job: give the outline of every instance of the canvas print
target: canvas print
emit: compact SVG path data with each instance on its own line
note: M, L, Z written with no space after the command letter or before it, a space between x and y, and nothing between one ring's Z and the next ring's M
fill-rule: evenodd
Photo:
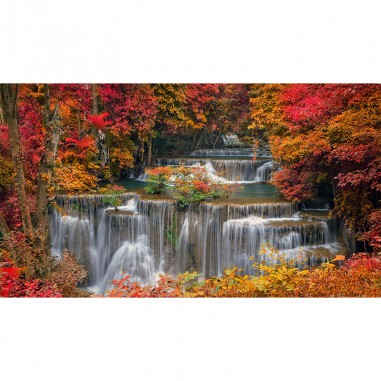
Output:
M30 84L0 84L0 296L5 297L381 297L381 86L377 84L184 84Z

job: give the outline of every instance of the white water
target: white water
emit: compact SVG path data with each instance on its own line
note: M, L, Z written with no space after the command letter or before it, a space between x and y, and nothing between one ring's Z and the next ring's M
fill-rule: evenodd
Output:
M191 156L242 156L253 157L253 152L251 148L226 148L224 149L202 149L196 150L191 153Z
M274 163L263 160L259 161L249 160L208 160L176 158L174 159L157 159L157 165L174 166L200 167L205 169L212 180L222 183L248 184L258 182L265 182L271 180L271 174L274 168ZM144 181L142 175L139 180Z
M237 135L232 133L230 134L226 134L222 135L222 138L225 146L240 146L241 144L241 143Z
M115 207L110 207L106 208L106 212L107 210L129 212L136 214L137 212L137 210L138 202L136 198L133 198L128 201L127 201L126 205L123 205Z
M213 181L221 183L230 184L248 184L252 183L265 181L269 176L269 172L265 170L269 167L265 163L257 169L257 175L254 180L255 181L240 180L237 175L235 180L228 180L223 177L218 175L211 161L207 161L204 165L197 163L193 166L200 167L205 169L207 173L209 178ZM265 167L266 169L262 169Z
M123 275L132 274L130 281L133 282L139 282L143 285L154 283L155 279L154 264L152 252L146 235L142 235L137 237L135 242L126 241L120 246L114 254L108 267L102 283L100 291L103 293L112 287L112 281L121 279Z
M310 220L300 217L296 204L290 203L269 203L238 205L225 205L204 203L191 205L186 211L178 210L173 202L161 200L143 200L133 194L123 195L123 206L116 212L105 203L103 196L59 197L58 204L66 211L67 215L62 215L57 211L53 211L50 222L52 254L60 255L63 249L67 248L78 255L80 260L89 270L90 286L102 292L109 288L113 279L119 279L123 273L128 273L133 281L139 281L145 284L154 282L156 274L162 272L175 275L189 270L202 273L206 276L221 275L226 267L237 266L244 269L247 274L256 273L249 258L253 257L257 261L268 258L259 255L261 245L268 242L288 258L294 258L299 265L314 264L326 257L316 253L323 249L329 256L342 249L337 240L335 225L323 217L319 220Z
M141 181L147 181L148 177L148 174L144 172L145 173L140 174L137 178L136 180Z
M224 148L222 149L199 149L191 152L191 156L198 156L202 157L203 156L207 157L220 156L236 156L253 157L254 153L252 148ZM271 158L272 156L269 147L259 148L256 152L256 157L262 157Z
M267 162L258 168L257 173L255 179L256 182L260 182L267 181L270 179L271 175L271 173L274 167L274 163L272 162Z

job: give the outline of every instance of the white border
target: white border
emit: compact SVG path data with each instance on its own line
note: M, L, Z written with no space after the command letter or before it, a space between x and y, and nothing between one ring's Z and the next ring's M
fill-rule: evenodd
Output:
M190 1L172 0L81 0L49 1L43 0L14 0L1 3L0 43L1 49L0 81L36 82L263 82L379 82L381 62L379 51L380 29L378 1L369 0L322 0L316 1L294 0L218 1L194 0Z
M48 1L13 0L1 3L0 42L0 82L381 82L381 70L379 6L377 1L331 0L309 2L302 0L275 1L137 0ZM272 300L99 300L0 300L1 313L0 378L6 380L134 380L229 380L242 378L277 381L282 380L380 380L378 349L381 337L379 320L380 300Z

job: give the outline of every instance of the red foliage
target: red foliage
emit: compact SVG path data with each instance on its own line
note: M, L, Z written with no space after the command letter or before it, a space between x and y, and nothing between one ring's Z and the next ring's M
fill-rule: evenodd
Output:
M98 129L103 131L113 123L109 120L107 120L109 113L105 112L98 115L90 115L88 116L88 120Z
M147 84L104 84L99 86L99 94L101 99L104 104L105 109L113 123L113 129L122 134L128 134L132 132L143 133L149 132L154 124L157 111L157 101L154 96L153 89Z
M146 173L150 176L164 176L168 178L173 175L173 168L172 168L168 166L159 166L161 167L157 167L150 169L146 170Z
M379 207L378 201L381 188L381 125L380 121L381 109L381 86L377 84L297 84L287 86L283 91L278 106L283 111L286 129L268 129L274 155L283 167L283 171L274 175L274 180L285 197L297 201L313 197L331 197L335 203L335 213L344 219L357 237L363 236L370 227L369 215ZM362 198L360 205L353 200Z
M32 280L28 282L23 279L21 275L22 273L21 269L17 268L11 261L7 261L0 264L0 297L63 297L56 286L45 283L37 279Z
M282 96L282 100L285 105L284 110L291 129L295 129L305 127L322 123L333 116L338 114L348 102L353 90L353 85L331 84L296 84L288 87L284 92Z
M381 259L377 257L372 257L370 256L366 253L357 253L359 254L354 254L350 259L346 260L343 266L345 270L345 268L356 270L362 269L366 271L375 271L373 270L381 271Z
M219 84L188 84L186 88L186 97L187 101L186 105L190 118L190 126L196 129L204 127L208 123L212 130L216 128L216 121L211 117L217 106L217 97L220 91Z
M192 181L194 182L193 183L195 190L203 193L207 193L211 191L212 190L211 185L204 181L201 181L196 179Z
M368 232L364 233L364 238L368 240L370 244L374 249L374 250L380 254L381 254L381 211L379 208L369 215L368 221L370 226Z
M313 182L308 172L295 170L295 169L286 168L281 171L274 173L274 182L280 190L282 194L285 198L296 202L300 202L307 199L312 198L313 194L314 188Z
M160 274L159 279L155 286L142 286L138 283L130 281L130 275L125 275L119 280L113 280L113 287L106 296L111 297L118 297L139 298L154 297L152 298L163 297L175 297L180 296L180 280L173 278L170 276Z
M79 159L85 159L89 152L94 152L95 149L94 144L94 138L88 135L82 138L71 137L67 137L64 142L64 147L60 155L61 159L65 159L70 158L75 161Z

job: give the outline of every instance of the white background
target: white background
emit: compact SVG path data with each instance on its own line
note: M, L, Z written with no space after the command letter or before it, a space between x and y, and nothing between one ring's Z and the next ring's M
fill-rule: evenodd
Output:
M0 82L302 82L381 82L381 26L377 1L323 0L313 2L304 0L224 1L115 0L63 1L14 0L0 5ZM172 381L257 379L266 381L293 380L380 380L379 349L381 340L380 319L380 300L355 299L309 300L225 300L135 300L67 300L0 300L0 379L8 381L115 380L161 380Z

